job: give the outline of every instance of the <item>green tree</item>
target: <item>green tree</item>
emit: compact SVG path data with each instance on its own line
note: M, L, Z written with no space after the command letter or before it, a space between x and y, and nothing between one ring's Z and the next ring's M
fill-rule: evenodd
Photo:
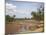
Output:
M14 20L15 18L15 16L12 17L8 15L6 15L5 18L6 22L10 22Z
M36 20L40 20L38 21L43 20L44 20L44 10L43 7L41 11L39 8L37 12L33 12L30 14L34 17L31 17Z

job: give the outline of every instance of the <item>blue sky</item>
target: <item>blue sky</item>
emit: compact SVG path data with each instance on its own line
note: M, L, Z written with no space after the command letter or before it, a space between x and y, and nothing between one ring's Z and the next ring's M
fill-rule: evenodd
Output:
M32 11L37 11L37 7L38 8L42 5L43 7L43 3L38 3L40 2L36 3L38 2L25 2L21 1L23 2L18 1L8 0L6 0L6 14L11 16L16 15L16 18L26 18L24 17L31 18L32 17L31 14Z

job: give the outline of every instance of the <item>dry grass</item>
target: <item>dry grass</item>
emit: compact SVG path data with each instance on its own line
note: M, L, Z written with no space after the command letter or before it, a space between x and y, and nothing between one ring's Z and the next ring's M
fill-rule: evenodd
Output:
M30 24L32 24L32 27L30 29L26 31L30 31L30 32L43 32L43 24L37 24L37 23L34 23L33 21L30 20L18 20L14 22L10 22L10 23L6 24L6 33L16 33L16 32L20 32L20 27L22 24L27 24L28 27L28 24L30 25ZM32 23L33 22L33 23Z

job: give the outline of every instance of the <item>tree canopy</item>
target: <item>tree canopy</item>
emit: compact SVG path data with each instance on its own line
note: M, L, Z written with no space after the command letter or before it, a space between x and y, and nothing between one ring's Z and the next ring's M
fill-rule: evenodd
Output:
M5 18L6 21L10 21L9 22L14 20L15 19L15 15L12 17L8 15L6 15Z
M39 8L37 12L34 12L34 11L30 14L33 16L32 19L39 20L44 20L44 9L43 7L41 11Z

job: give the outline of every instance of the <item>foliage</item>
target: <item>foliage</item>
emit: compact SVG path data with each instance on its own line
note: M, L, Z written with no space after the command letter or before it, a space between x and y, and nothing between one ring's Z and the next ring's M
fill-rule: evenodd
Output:
M13 21L15 16L13 17L12 17L8 15L6 15L5 18L6 22L9 21L7 22Z
M39 8L38 11L39 12L32 12L31 15L33 16L32 19L39 20L44 20L44 9L40 10Z

